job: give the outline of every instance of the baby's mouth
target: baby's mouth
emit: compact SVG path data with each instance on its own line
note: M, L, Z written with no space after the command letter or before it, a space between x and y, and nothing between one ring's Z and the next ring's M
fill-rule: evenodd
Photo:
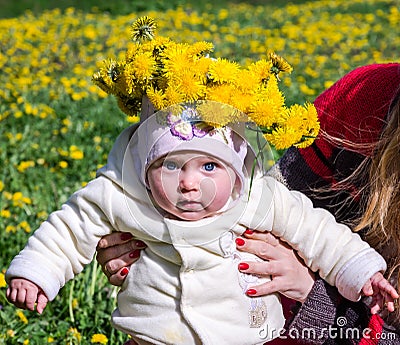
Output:
M185 211L199 211L204 209L204 208L201 202L190 200L183 200L178 202L176 206L178 208Z

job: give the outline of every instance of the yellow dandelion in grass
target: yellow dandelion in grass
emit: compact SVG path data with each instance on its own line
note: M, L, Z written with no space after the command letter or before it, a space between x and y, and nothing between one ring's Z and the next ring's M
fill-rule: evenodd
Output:
M17 193L12 194L12 205L15 207L21 207L21 208L25 205L33 203L32 202L32 200L30 198L23 195L22 192L15 192Z
M17 309L16 314L22 323L27 324L28 324L28 320L24 313L20 310L18 310Z
M21 173L24 173L27 169L35 166L35 162L31 160L27 161L25 161L19 162L21 163L17 166L17 170Z
M23 229L26 233L30 233L31 232L31 228L28 222L27 221L23 221L19 223L18 226L19 227Z
M6 233L16 233L17 229L15 226L11 225L7 225L5 229Z
M286 126L284 127L280 127L275 129L270 133L263 134L264 136L269 143L275 146L275 148L279 150L286 149L291 146L300 141L302 137L302 133L291 127Z
M91 339L91 343L103 344L107 344L108 342L108 338L103 334L94 334Z
M0 209L0 217L5 218L9 218L11 217L11 213L10 211L6 209L2 209L1 211Z
M4 188L4 184L1 180L0 183L0 193Z
M131 37L133 41L137 41L140 42L153 39L155 34L155 31L157 27L156 23L154 19L148 16L144 16L139 18L131 25Z
M0 272L0 288L5 288L7 285L5 278L5 277L4 273Z
M25 339L23 342L23 345L29 345L30 342L29 339Z
M236 62L232 62L222 58L218 58L217 60L212 62L209 67L209 78L213 81L219 83L231 83L236 77L239 71L239 64Z
M84 158L84 153L75 145L71 145L69 149L69 155L72 159L76 160L80 160Z
M11 329L8 329L6 333L7 335L7 337L12 338L15 336L15 331Z
M81 335L79 331L75 328L71 327L70 329L69 327L67 334L68 332L69 337L73 338L71 339L76 339L79 343L81 340Z

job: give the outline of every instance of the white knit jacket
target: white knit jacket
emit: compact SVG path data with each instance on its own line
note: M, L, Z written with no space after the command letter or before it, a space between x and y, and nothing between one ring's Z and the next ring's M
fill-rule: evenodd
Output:
M112 320L115 327L132 335L139 344L261 344L279 335L284 321L278 296L274 294L260 298L248 298L244 292L248 287L263 282L255 277L239 273L236 264L242 260L256 259L236 251L234 239L248 228L271 231L295 248L308 266L331 284L337 286L342 295L351 300L358 300L362 286L373 273L387 269L381 256L372 249L347 227L336 223L332 215L325 210L313 208L310 200L300 193L291 191L270 177L258 177L254 180L249 200L247 193L223 214L193 222L165 219L152 205L145 187L140 182L129 147L137 144L134 134L136 125L125 130L118 138L109 156L107 165L98 171L98 177L82 189L73 194L60 210L53 213L30 238L26 246L12 261L6 275L7 282L14 277L23 277L32 281L42 288L50 300L54 299L60 289L92 260L98 240L103 236L114 231L126 231L147 244L138 262L134 264L118 295L118 308L114 311Z

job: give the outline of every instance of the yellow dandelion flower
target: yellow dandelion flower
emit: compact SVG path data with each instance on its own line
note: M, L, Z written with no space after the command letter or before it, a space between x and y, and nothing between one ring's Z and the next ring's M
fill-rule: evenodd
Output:
M259 82L266 82L269 78L271 74L271 70L273 66L273 65L272 61L268 61L264 59L263 59L251 64L248 69L253 75L257 80Z
M234 85L232 84L219 84L208 87L207 86L206 93L206 99L219 102L221 103L230 104L232 95L234 93L235 89Z
M91 339L91 343L106 344L108 343L108 338L103 334L94 334Z
M222 58L218 58L217 60L212 62L209 67L209 76L212 81L219 83L231 83L233 79L235 79L237 74L239 71L239 64L235 62L231 62L227 60Z
M69 155L72 159L76 160L80 160L84 158L84 154L77 146L73 145L71 145L69 149Z
M3 288L7 286L7 283L6 282L4 273L0 272L0 288Z
M275 129L269 134L264 134L264 136L268 142L275 146L276 149L281 150L286 149L293 145L301 140L302 134L290 127L282 127Z
M205 94L206 88L193 74L190 70L184 72L176 79L177 87L180 93L184 95L184 101L195 101L202 98Z
M128 47L125 54L125 61L128 63L132 61L137 53L139 52L140 46L137 44L128 44Z
M180 44L182 45L175 45L167 50L163 52L163 61L164 65L163 72L167 78L171 79L177 76L178 74L187 72L188 70L193 72L193 59L188 52L187 46Z
M150 88L147 92L147 96L149 99L149 100L153 105L156 110L159 110L165 107L165 96L162 90L158 90L152 89Z
M29 339L26 339L23 341L23 345L29 345L29 341L30 343Z
M49 336L47 339L47 343L53 343L55 341L53 337Z
M68 334L73 338L79 341L81 340L81 335L79 331L75 328L72 327L68 329Z
M140 83L141 82L145 82L149 79L152 78L153 73L156 71L156 62L153 57L151 53L147 53L138 54L129 65L130 69L134 74Z
M17 317L18 316L20 320L21 321L25 324L28 324L28 320L25 315L21 310L17 310L16 313Z
M10 211L6 209L2 209L1 211L0 209L0 217L5 218L9 218L11 217L11 213Z
M271 60L272 64L271 72L275 74L276 76L281 72L286 72L291 73L293 69L289 63L282 57L271 51L268 55L269 59Z
M0 193L4 188L4 184L1 180L0 183Z
M136 115L140 112L141 106L141 98L132 98L120 95L117 99L117 103L119 108L125 113L129 116L138 116Z
M191 45L189 49L189 51L190 55L199 57L202 56L206 56L212 52L214 48L213 44L209 42L203 41L199 41L201 42L196 42Z
M7 225L5 229L6 233L16 233L17 229L15 226L11 225Z
M21 173L25 172L27 169L35 166L35 162L30 160L28 161L23 161L17 166L17 170Z
M15 331L11 329L8 329L7 332L7 336L11 338L13 338L15 335Z
M26 233L30 233L31 232L31 228L28 222L27 221L24 221L20 222L18 226L23 229Z
M155 20L152 18L148 16L144 16L139 18L131 25L131 37L133 41L137 41L139 42L147 40L152 40L154 37L157 26Z
M174 86L171 85L166 88L164 93L165 99L165 106L168 106L176 104L183 102L184 97L183 96L177 89L175 86Z

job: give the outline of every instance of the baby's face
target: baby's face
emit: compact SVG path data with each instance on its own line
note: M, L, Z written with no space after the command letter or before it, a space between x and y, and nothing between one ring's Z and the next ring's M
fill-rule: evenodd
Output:
M158 206L180 219L187 220L198 220L213 215L223 207L228 202L236 183L240 183L234 171L228 166L214 157L198 153L187 152L170 153L153 163L148 170L147 175L148 183L153 197Z

